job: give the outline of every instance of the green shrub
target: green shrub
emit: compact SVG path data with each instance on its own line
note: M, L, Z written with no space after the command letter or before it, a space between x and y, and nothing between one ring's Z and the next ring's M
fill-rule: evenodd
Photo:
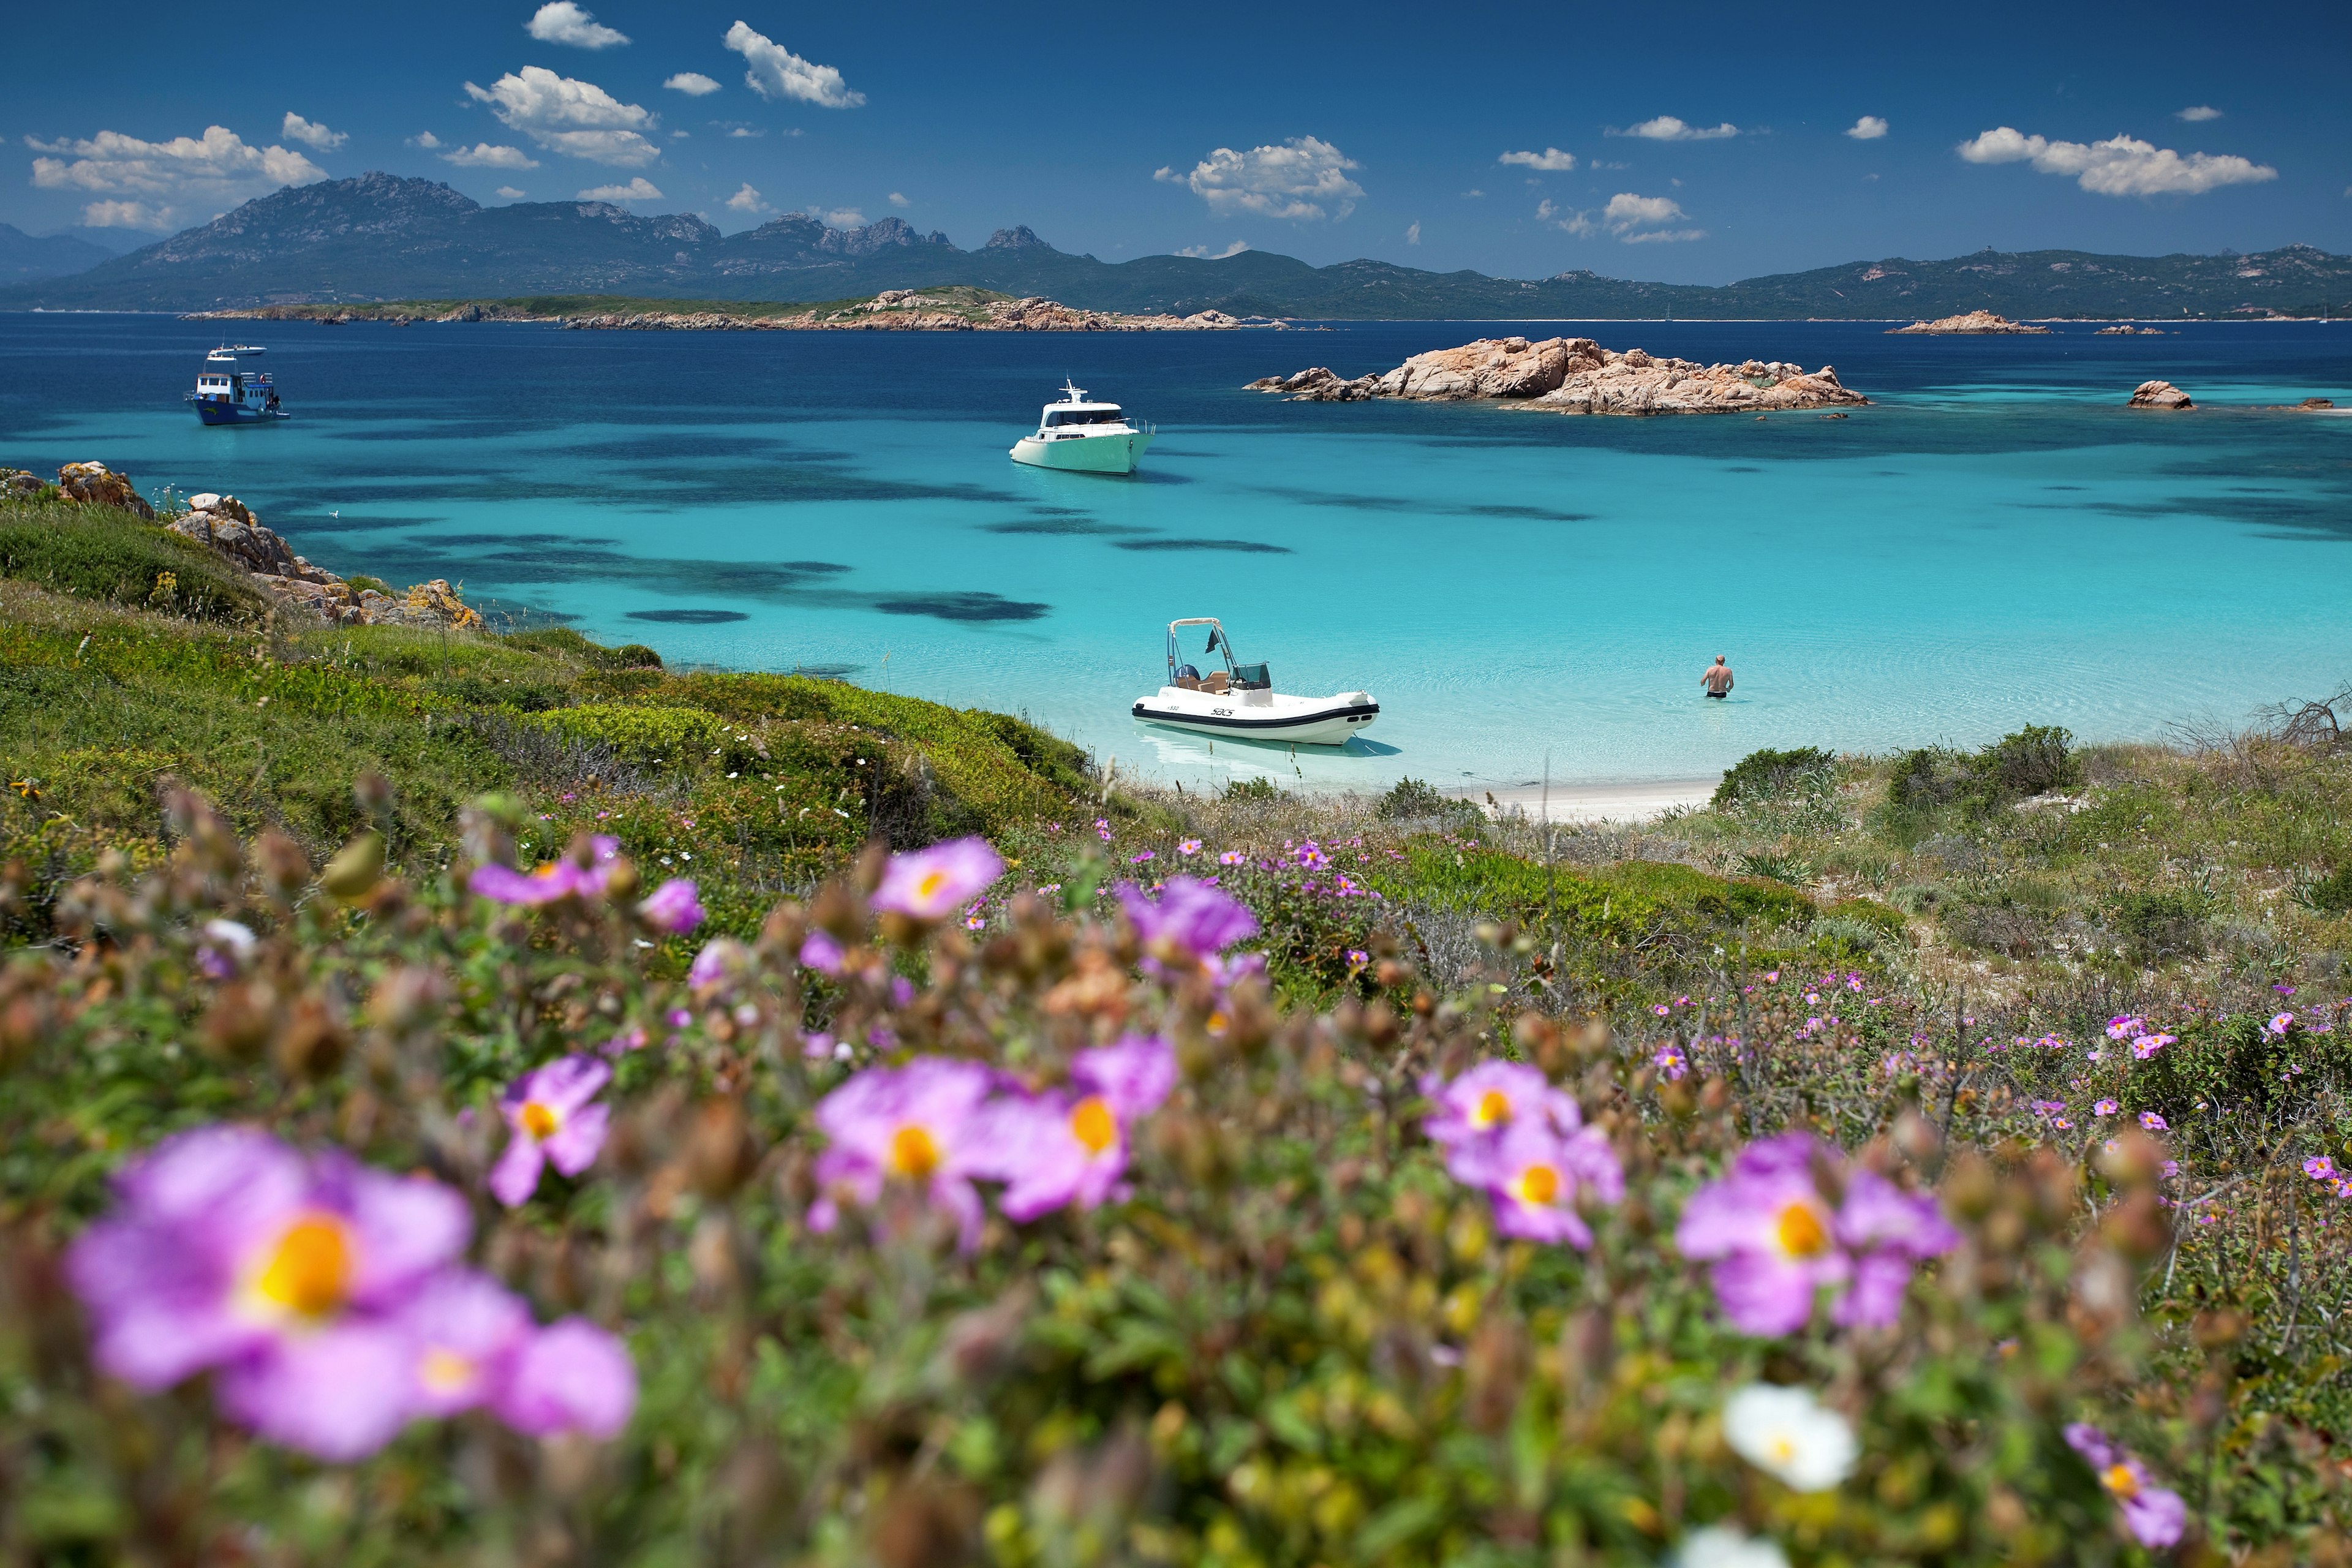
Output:
M2191 894L2177 891L2145 891L2124 894L2114 905L2112 923L2134 956L2144 961L2202 953L2206 948L2203 900Z
M659 669L664 668L661 657L656 649L640 643L629 643L610 648L608 655L610 667L621 668L646 668Z
M87 600L157 609L191 618L219 621L257 621L270 610L272 600L249 576L205 547L113 507L35 500L0 503L0 576L20 579Z
M1234 802L1267 802L1281 798L1283 793L1269 776L1227 779L1223 789L1223 799Z
M1833 781L1836 755L1820 748L1809 746L1787 750L1763 749L1753 752L1727 772L1715 792L1710 802L1718 810L1739 803L1801 789L1813 794L1829 787Z
M1424 821L1433 819L1457 832L1482 822L1485 814L1474 802L1449 796L1426 782L1407 777L1401 780L1375 802L1375 816L1386 821Z
M2333 914L2352 910L2352 866L2347 866L2311 882L2301 889L2301 900L2314 910Z
M384 580L362 574L353 575L346 579L346 584L354 595L371 591L389 595L393 591Z
M1943 746L1912 749L1898 755L1891 771L1888 790L1889 802L1901 808L1931 808L1950 804L1968 795L1975 778L1966 757Z
M2001 803L2042 795L2080 783L2082 765L2073 752L2071 732L2056 726L2028 726L1979 751L1973 767L1988 798Z

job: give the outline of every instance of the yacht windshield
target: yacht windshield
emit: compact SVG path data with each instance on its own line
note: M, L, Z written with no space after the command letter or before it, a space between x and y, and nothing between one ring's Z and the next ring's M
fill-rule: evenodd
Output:
M1272 682L1267 664L1263 663L1237 664L1233 668L1233 685L1235 689L1271 689Z
M1048 410L1044 423L1048 427L1091 425L1112 425L1123 422L1123 414L1119 409L1108 409Z

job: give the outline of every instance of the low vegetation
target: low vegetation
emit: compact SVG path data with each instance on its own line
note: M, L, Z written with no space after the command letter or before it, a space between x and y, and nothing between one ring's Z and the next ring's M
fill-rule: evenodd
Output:
M235 602L135 594L159 531L74 531L0 502L0 541L34 533L0 590L0 915L15 951L0 975L0 1552L23 1562L1080 1563L2346 1563L2352 1164L2352 754L2325 703L2193 747L2087 747L2034 727L1976 752L1758 753L1707 808L1637 827L1499 820L1410 779L1379 797L1305 797L1258 780L1209 795L1113 786L1080 752L1023 722L802 678L679 670L571 634L298 628ZM186 1151L225 1151L311 1194L252 1258L150 1213ZM452 1216L428 1262L362 1289L313 1235L356 1191L337 1151ZM213 1267L244 1338L190 1350ZM441 1304L460 1289L497 1305L461 1345ZM278 1396L310 1355L341 1355L311 1400ZM417 1387L361 1378L371 1356L415 1356Z

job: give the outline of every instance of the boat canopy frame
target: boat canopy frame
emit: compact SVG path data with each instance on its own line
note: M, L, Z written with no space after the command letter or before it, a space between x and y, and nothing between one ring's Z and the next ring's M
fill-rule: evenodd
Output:
M1272 680L1266 664L1244 664L1237 662L1227 634L1217 616L1182 617L1167 624L1167 666L1169 685L1178 685L1179 670L1192 668L1178 645L1178 628L1189 626L1207 626L1213 628L1211 642L1202 658L1214 651L1222 656L1231 690L1272 690Z

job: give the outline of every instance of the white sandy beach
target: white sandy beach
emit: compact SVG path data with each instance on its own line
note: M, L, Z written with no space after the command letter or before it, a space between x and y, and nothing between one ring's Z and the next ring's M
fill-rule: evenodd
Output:
M1503 810L1517 806L1531 819L1577 823L1647 821L1676 807L1695 807L1706 804L1720 782L1720 774L1702 778L1595 784L1537 784L1460 791L1462 796L1484 805L1490 797Z

